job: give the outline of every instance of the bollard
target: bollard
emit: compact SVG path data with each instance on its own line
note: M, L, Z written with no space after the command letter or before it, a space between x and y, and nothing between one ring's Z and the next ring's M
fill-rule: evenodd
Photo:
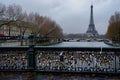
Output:
M35 58L34 43L34 35L35 34L31 33L28 38L29 38L29 47L27 57L28 55L28 60L27 58L28 62L27 60L28 65L28 69L31 70L35 70L36 65Z

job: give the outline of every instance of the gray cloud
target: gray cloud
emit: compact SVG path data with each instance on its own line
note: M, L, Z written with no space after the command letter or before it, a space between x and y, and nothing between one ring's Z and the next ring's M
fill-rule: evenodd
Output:
M90 13L90 9L91 1L89 0L33 0L35 1L29 0L0 0L0 2L7 5L15 3L15 4L20 5L22 6L23 10L27 11L28 13L31 12L36 12L40 14L41 15L50 17L52 19L58 23L62 28L65 34L66 33L85 33L88 27L89 23ZM115 13L113 12L120 11L120 4L119 6L120 0L93 0L94 10L94 19L96 28L100 34L106 33L108 26L108 22L111 15Z

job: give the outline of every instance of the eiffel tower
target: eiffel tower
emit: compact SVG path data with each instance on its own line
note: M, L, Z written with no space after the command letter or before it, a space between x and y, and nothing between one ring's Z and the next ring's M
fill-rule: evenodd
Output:
M90 21L88 29L86 33L91 36L96 37L98 36L98 33L96 29L95 28L93 15L93 5L91 5L90 20Z

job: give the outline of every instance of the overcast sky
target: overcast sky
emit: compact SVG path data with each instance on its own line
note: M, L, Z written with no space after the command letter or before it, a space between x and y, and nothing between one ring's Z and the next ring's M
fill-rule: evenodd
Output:
M0 0L0 3L7 5L5 6L12 4L20 5L23 9L23 11L30 12L36 12L40 14L41 15L46 16L52 19L53 20L62 27L64 33L85 33L87 31L89 23L90 17L90 7L91 3L93 4L94 14L94 20L96 29L100 35L106 33L108 26L109 23L108 22L110 18L110 16L116 12L120 12L120 0Z

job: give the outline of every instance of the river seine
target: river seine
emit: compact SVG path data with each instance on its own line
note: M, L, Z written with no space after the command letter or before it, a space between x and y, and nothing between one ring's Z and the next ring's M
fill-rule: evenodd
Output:
M113 47L109 45L108 45L103 42L62 42L62 43L51 45L49 46L60 47Z

